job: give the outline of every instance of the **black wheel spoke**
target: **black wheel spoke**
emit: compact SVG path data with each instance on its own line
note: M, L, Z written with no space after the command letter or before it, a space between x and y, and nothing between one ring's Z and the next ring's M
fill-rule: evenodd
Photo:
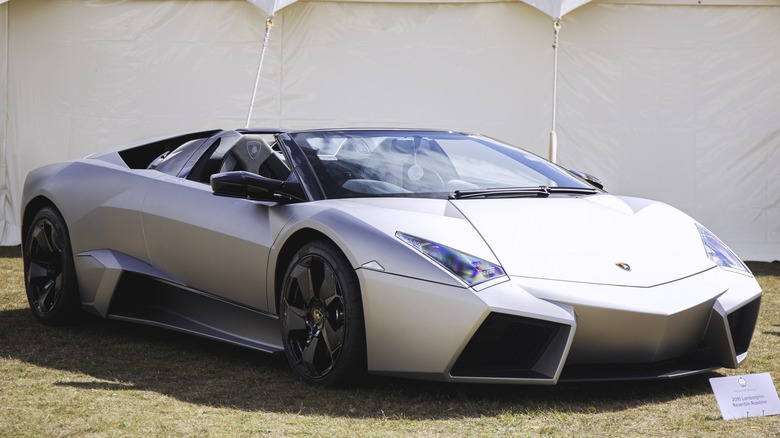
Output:
M300 297L304 302L308 302L314 295L313 287L311 279L310 271L307 266L300 264L295 268L291 274L292 279L297 283L299 294L300 292Z
M48 267L37 261L31 259L28 271L28 278L32 281L39 281L45 279L49 277Z
M321 259L314 257L309 257L309 267L310 277L312 292L312 296L321 299L321 291L325 277L325 272L326 268L324 263Z
M329 305L333 300L338 298L339 293L337 281L335 275L331 269L328 269L325 274L320 290L319 298L323 301L325 305Z
M302 352L301 361L310 375L316 377L322 375L322 370L318 370L314 362L315 362L317 350L319 343L319 337L313 337L310 342L306 344Z
M336 356L343 343L344 337L344 326L342 323L335 331L329 320L325 322L322 332L324 341L332 358Z
M34 229L32 238L35 245L34 249L37 254L45 260L45 259L55 255L55 253L59 252L55 239L56 235L51 224L47 221L43 221Z
M40 293L37 300L37 304L39 309L44 312L51 310L52 304L56 294L55 284L52 280L48 280L40 289ZM52 294L51 299L48 295Z
M290 332L303 330L307 330L306 317L306 311L302 309L288 305L287 312L286 312L284 324L284 332L285 336L288 336Z

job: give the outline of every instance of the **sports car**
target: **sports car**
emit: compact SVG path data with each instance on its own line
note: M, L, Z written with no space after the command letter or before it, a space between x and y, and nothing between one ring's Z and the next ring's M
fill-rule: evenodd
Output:
M34 170L27 176L23 197L23 255L27 295L32 313L41 323L56 325L76 322L88 315L158 326L285 356L294 372L306 383L319 386L345 385L372 374L456 382L554 384L560 381L677 378L723 367L736 368L745 360L758 315L762 291L747 266L707 228L669 205L644 199L610 195L593 176L564 169L529 152L480 135L434 130L352 129L293 131L255 129L206 131L149 140Z

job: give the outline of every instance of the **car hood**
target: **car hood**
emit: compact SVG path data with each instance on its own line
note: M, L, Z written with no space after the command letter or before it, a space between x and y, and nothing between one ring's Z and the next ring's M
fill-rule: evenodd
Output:
M595 196L504 199L467 199L450 201L479 232L509 275L577 282L627 286L648 287L676 280L701 272L715 266L707 257L693 219L666 204L635 198L619 197L605 194Z

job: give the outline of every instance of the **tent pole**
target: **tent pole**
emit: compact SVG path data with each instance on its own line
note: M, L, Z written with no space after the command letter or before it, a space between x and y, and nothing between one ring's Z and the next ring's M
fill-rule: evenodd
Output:
M273 14L267 18L264 38L256 75L252 96L250 102L246 121L245 128L249 128L251 118L260 78L264 59L270 36L270 32L274 25L273 20Z
M557 161L557 138L556 127L557 105L558 71L558 52L559 32L561 28L560 18L556 18L553 23L554 35L553 47L554 51L553 89L552 106L552 125L549 138L549 160L556 164Z

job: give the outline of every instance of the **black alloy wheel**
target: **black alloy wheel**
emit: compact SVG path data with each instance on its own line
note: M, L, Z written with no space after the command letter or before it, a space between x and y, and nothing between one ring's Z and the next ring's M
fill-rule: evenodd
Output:
M25 283L28 300L32 313L41 322L51 325L59 325L76 322L77 317L81 314L79 296L68 232L64 221L58 212L51 207L44 207L36 213L27 232L23 250Z
M295 255L286 272L280 308L280 320L286 356L292 368L304 382L317 386L340 386L357 381L366 371L365 335L361 297L357 278L345 256L331 243L317 240L306 245Z

